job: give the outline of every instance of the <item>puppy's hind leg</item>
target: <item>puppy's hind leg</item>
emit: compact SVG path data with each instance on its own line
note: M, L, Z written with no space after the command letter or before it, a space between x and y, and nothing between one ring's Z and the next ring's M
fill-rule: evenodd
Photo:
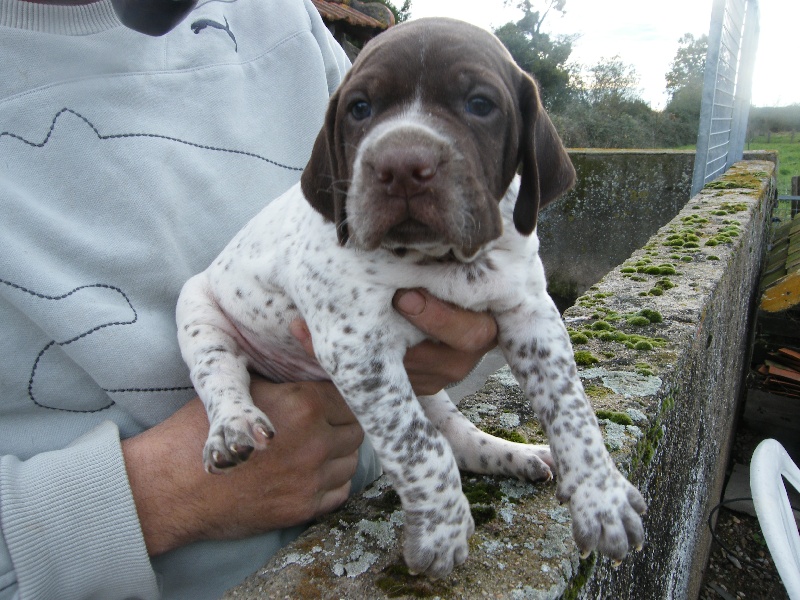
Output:
M176 315L178 327L178 339L183 357L190 369L190 376L195 388L207 411L210 427L208 438L204 450L204 462L207 472L220 472L247 459L254 449L264 449L274 434L274 429L268 417L254 405L249 390L250 379L247 354L242 350L235 328L211 297L206 284L205 274L201 273L187 281L178 300Z
M521 480L538 481L551 479L554 465L549 446L517 443L492 436L480 430L464 416L452 402L446 392L441 391L434 396L420 396L418 399L428 417L448 441L453 451L460 469L479 474L492 474L516 477Z

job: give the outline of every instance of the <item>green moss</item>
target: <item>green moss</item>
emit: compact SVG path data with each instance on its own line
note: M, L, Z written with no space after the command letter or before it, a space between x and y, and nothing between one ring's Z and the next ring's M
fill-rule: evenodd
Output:
M388 566L376 577L375 584L389 598L411 597L416 598L446 597L447 589L443 582L434 580L424 577L418 577L410 574L405 564L398 562Z
M622 315L617 312L604 307L599 311L602 315L602 319L610 323L616 322L622 320Z
M638 362L635 366L636 373L646 376L653 376L654 372L653 367L649 363L643 362Z
M574 354L576 364L579 366L590 366L593 364L600 362L600 359L588 351L576 351Z
M588 343L588 336L580 332L570 333L570 340L573 345L577 345L584 344Z
M471 513L476 526L480 526L496 518L497 512L494 506L477 504L478 505L471 505L470 508Z
M575 333L580 333L606 343L617 342L630 349L637 349L637 344L640 344L638 349L645 350L664 346L668 340L661 338L656 338L635 334L629 334L611 327L602 326L599 331L585 329ZM615 321L623 319L630 325L643 327L649 325L663 322L663 316L656 310L645 308L637 312L624 315L609 312L605 314L606 318L606 323L613 318ZM587 351L577 351L576 356L576 361L585 358L590 361L593 355ZM587 355L580 355L579 352L585 352ZM589 362L583 367L593 363Z
M665 263L659 266L660 271L659 274L664 275L676 275L677 272L673 264Z
M719 244L724 244L731 243L732 240L728 236L718 235L709 239L706 243L707 246L715 246Z
M640 463L646 466L650 464L660 441L663 437L664 433L660 418L657 418L654 424L637 443L631 465L631 470L635 470Z
M595 412L598 419L606 419L611 421L620 425L632 425L633 423L632 419L626 414L622 412L603 410L602 409Z
M675 408L675 400L673 396L669 396L663 400L659 413L652 426L646 431L644 436L639 441L636 446L636 450L633 456L631 471L633 470L640 464L649 465L661 440L664 435L664 428L662 424L662 420L667 412Z
M735 174L731 175L730 172L720 179L707 183L703 189L720 190L743 189L759 189L761 182L747 174L746 176L742 174Z
M681 221L685 224L690 225L701 225L710 222L708 218L697 215L689 215L687 216L681 217Z
M599 320L591 324L591 328L596 331L607 331L612 329L612 327L607 321Z
M652 309L645 308L640 310L637 314L644 317L651 323L659 323L663 322L663 317L660 312Z
M651 430L651 434L645 437L646 442L642 450L641 460L648 466L651 462L660 441L663 437L664 433L660 424L652 429Z
M484 432L495 437L518 443L527 443L528 441L524 436L516 431L510 430L495 426L488 426L482 429Z
M462 490L470 504L489 504L502 499L503 495L499 486L491 482L483 480L479 480L471 483L462 483Z
M630 344L630 349L650 349L658 347L662 347L668 342L663 338L658 338L660 337L653 338L637 335L629 335L626 343ZM648 344L651 348L637 348L636 346L641 343Z
M631 325L640 327L642 326L646 326L650 325L650 321L647 317L639 315L635 315L627 319L627 322Z
M720 209L725 210L727 213L732 214L748 210L748 205L745 203L737 203L733 204L727 203L723 203L720 205ZM760 184L756 183L756 189Z
M720 259L718 256L714 255L709 255L705 258L708 260L715 261L719 261Z
M677 285L667 278L665 278L658 281L655 285L665 291L671 289Z
M659 265L646 265L638 266L635 270L639 273L650 275L676 275L677 273L674 265L670 263L666 263ZM696 243L692 242L688 242L684 245L692 245L692 247L698 247Z
M655 296L659 296L663 295L664 291L663 288L657 287L653 287L648 291L648 295Z
M596 561L596 553L593 553L585 559L580 559L579 565L577 571L570 581L568 586L561 596L561 600L577 600L581 591L586 584L594 569Z
M613 393L610 389L604 386L595 384L590 384L583 387L587 396L594 398L600 398L605 397Z

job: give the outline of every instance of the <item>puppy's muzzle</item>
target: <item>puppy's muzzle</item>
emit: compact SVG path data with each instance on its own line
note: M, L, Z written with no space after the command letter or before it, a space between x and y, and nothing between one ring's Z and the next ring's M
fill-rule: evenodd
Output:
M351 215L351 222L358 231L356 234L367 248L409 246L434 243L451 244L453 240L452 212L455 206L462 205L466 201L460 191L459 179L453 167L458 157L447 140L426 128L411 124L395 124L377 132L365 139L356 161L360 165L355 171L351 201L361 206L348 205L362 218Z

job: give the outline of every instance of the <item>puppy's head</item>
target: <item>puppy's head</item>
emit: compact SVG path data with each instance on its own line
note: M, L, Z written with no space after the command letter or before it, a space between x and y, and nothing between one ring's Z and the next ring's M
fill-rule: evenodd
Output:
M503 232L498 204L519 168L522 182L514 210L514 225L525 236L534 231L539 209L571 188L576 174L566 152L541 103L535 81L518 68L498 39L484 30L456 20L436 18L406 22L382 34L366 46L331 99L324 124L302 177L302 191L314 208L336 225L339 241L360 248L412 248L436 256L451 253L465 261Z

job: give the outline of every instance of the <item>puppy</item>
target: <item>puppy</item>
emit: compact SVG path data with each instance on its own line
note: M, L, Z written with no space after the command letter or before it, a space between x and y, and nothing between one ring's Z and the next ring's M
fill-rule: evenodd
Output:
M605 448L597 421L579 380L568 335L547 289L535 231L538 210L573 186L575 171L540 101L536 83L518 67L494 35L451 19L425 19L396 26L368 44L332 98L301 183L267 206L230 243L208 269L186 282L177 307L179 342L193 382L210 416L210 434L204 450L205 467L214 473L233 467L280 433L253 403L248 390L250 369L276 381L332 379L362 425L402 501L405 514L404 556L410 571L441 578L466 559L474 523L461 488L458 467L481 473L496 473L536 481L558 475L557 498L570 504L575 541L584 555L596 548L618 561L643 542L644 498L618 471ZM425 337L392 309L391 299L398 288L424 287L440 299L478 311L491 311L498 324L499 346L549 436L550 447L516 444L483 434L458 412L445 394L416 398L402 364L406 349ZM289 323L299 317L308 322L317 361L310 359L289 332Z

